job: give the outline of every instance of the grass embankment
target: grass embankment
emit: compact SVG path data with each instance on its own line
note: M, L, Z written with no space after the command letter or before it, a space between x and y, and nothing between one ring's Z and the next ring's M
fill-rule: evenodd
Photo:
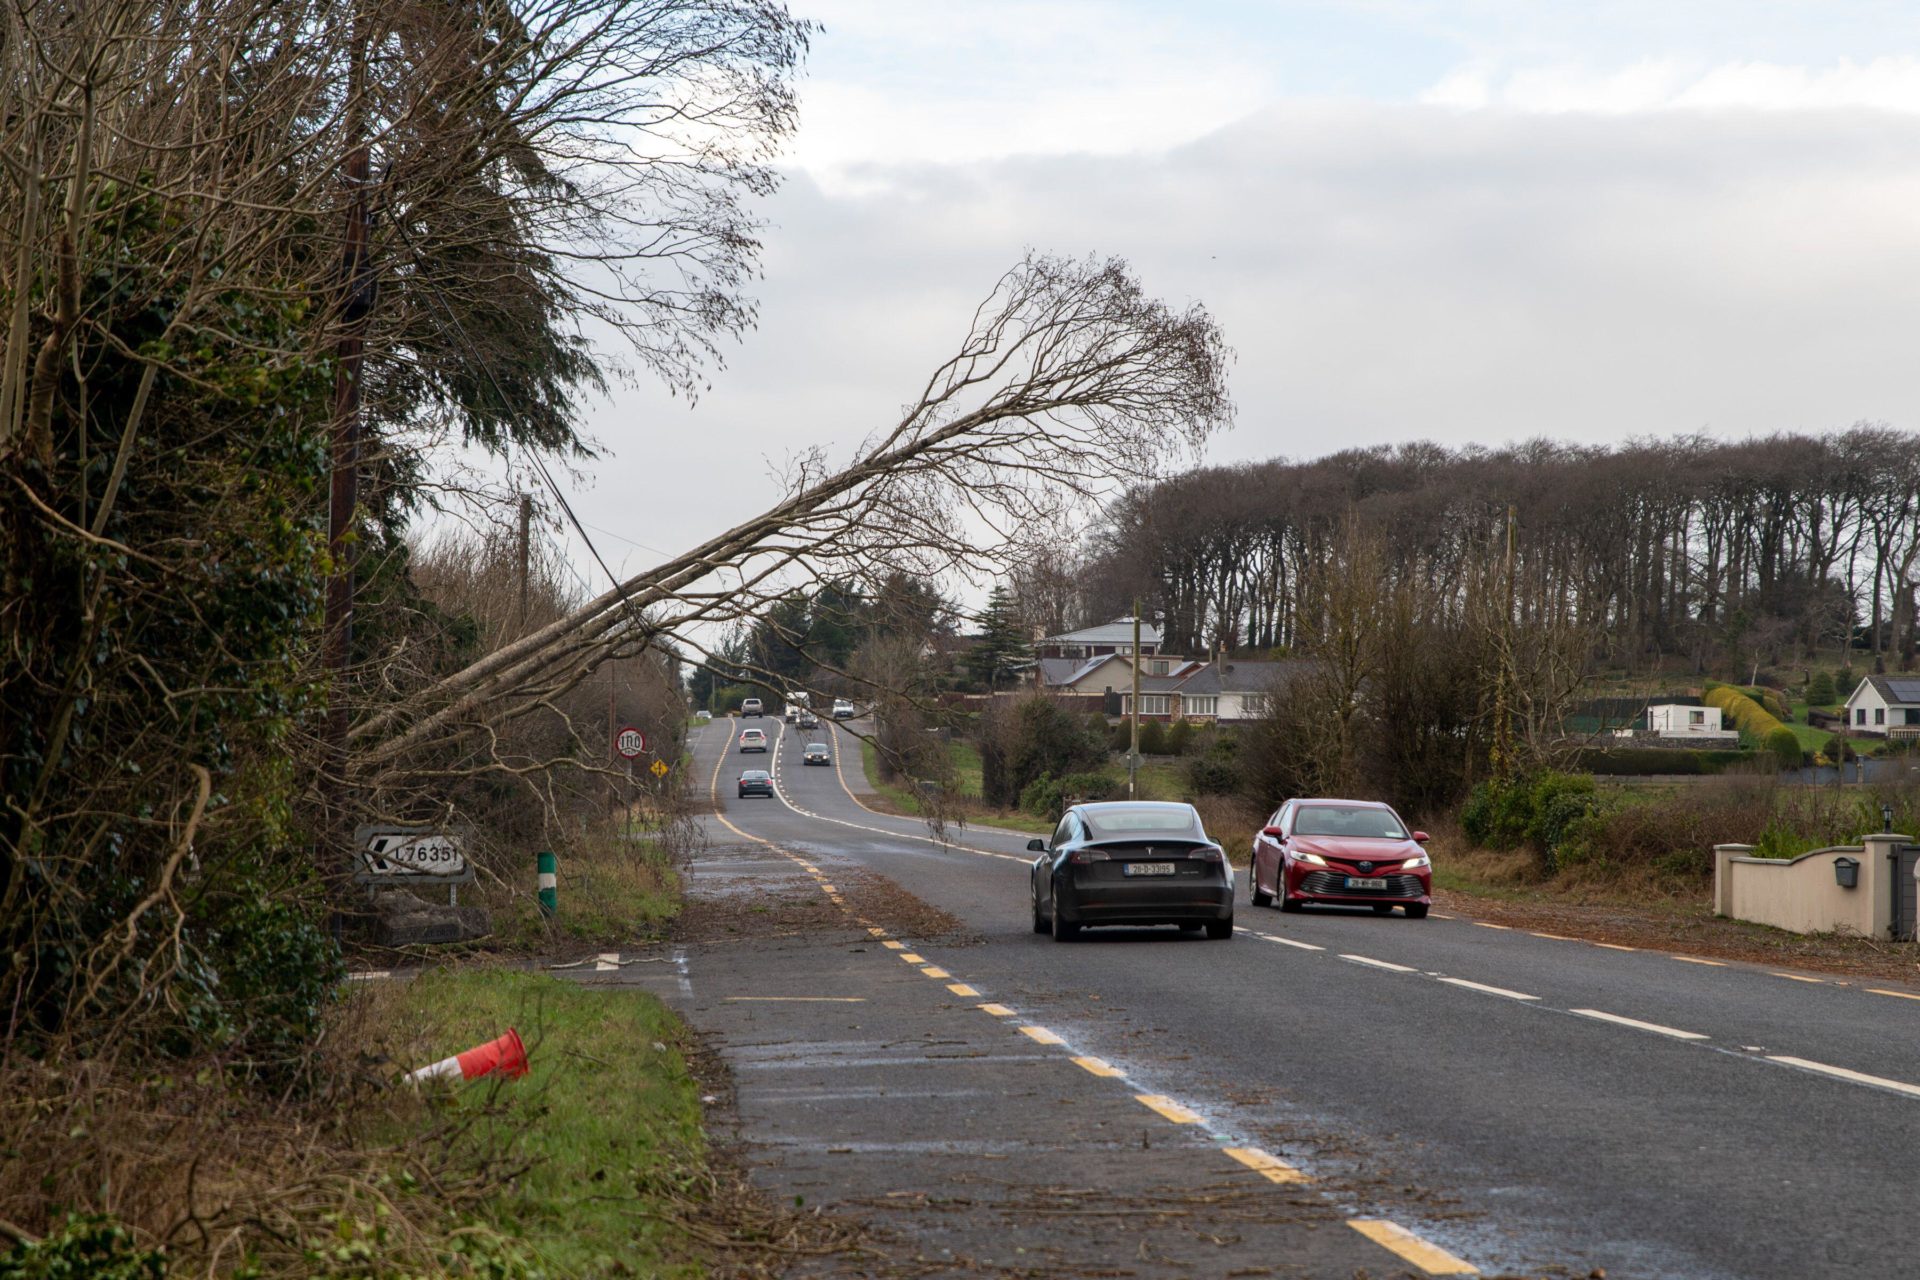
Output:
M458 1123L455 1158L512 1172L483 1205L489 1225L524 1244L543 1272L557 1276L700 1276L700 1244L683 1224L694 1192L710 1183L698 1086L687 1069L688 1035L680 1022L653 996L637 990L586 987L544 976L486 967L428 971L413 982L366 993L387 1032L396 1036L394 1056L418 1065L487 1041L515 1025L529 1048L531 1072L519 1081L456 1087L445 1103Z
M555 843L559 913L550 921L539 910L535 851L527 853L524 865L481 874L476 899L489 910L494 933L485 946L519 953L547 951L559 944L633 945L660 939L679 909L680 887L674 852L686 834L681 821L636 812L631 841L618 819L604 819L576 838Z

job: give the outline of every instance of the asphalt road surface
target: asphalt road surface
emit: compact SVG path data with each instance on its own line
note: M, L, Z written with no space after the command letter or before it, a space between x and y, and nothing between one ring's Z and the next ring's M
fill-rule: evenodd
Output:
M1379 1253L1367 1275L1446 1273L1458 1260L1488 1274L1714 1278L1920 1276L1920 991L1580 942L1439 916L1420 921L1326 908L1290 916L1248 904L1241 849L1237 935L1225 942L1164 930L1098 930L1064 945L1030 931L1024 834L976 827L935 838L921 822L868 811L857 743L831 725L803 735L766 717L774 752L742 757L731 748L737 722L717 721L695 733L697 784L718 784L714 848L756 858L852 911L834 879L881 876L965 926L952 943L886 937L904 974L993 1032L1030 1026L1015 1056L1097 1061L1112 1074L1082 1068L1083 1086L1144 1123L1144 1143L1264 1176L1318 1240L1357 1241ZM1263 1274L1353 1275L1370 1264L1344 1245ZM780 961L782 982L810 990L838 981L815 952L797 949ZM1014 1133L972 1154L1017 1159L1040 1117L1062 1112L1038 1101ZM992 1107L949 1102L913 1113L922 1128L963 1127ZM734 774L767 763L777 774L779 799L734 799ZM1077 1180L1095 1191L1133 1162L1117 1154L1085 1161ZM974 1061L967 1088L989 1100L1014 1071ZM1192 1262L1155 1264L1149 1231L1132 1274L1207 1274ZM877 1063L871 1088L910 1091L917 1068ZM801 767L804 741L832 735L835 768ZM832 951L865 974L887 956ZM767 1103L758 1124L776 1130L793 1109ZM754 1007L786 1016L810 997ZM736 1022L728 1034L746 1044L755 1026ZM835 1175L821 1174L818 1190L832 1199Z

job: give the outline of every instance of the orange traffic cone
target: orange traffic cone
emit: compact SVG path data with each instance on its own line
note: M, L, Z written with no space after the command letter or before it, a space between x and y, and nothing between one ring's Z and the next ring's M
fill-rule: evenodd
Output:
M509 1028L506 1033L494 1040L409 1073L406 1079L411 1082L457 1076L465 1081L492 1074L499 1074L511 1079L523 1076L529 1071L527 1051L516 1030Z

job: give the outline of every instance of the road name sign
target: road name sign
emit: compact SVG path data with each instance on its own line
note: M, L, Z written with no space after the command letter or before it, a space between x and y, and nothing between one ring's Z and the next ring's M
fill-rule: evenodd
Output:
M361 882L424 879L450 884L471 883L475 878L458 836L434 828L415 826L369 826L357 827L355 838L360 863L354 877Z
M646 735L636 727L627 726L620 729L615 739L615 749L622 756L628 759L633 759L645 753L647 749Z

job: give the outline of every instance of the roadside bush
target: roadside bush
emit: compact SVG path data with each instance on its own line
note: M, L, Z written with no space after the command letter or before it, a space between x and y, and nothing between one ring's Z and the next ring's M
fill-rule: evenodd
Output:
M1770 731L1767 736L1765 746L1785 769L1797 769L1804 763L1804 754L1797 738L1790 728L1782 725Z
M1592 776L1547 772L1528 778L1517 778L1506 783L1488 782L1475 786L1460 816L1466 836L1482 847L1504 851L1526 846L1541 858L1543 870L1551 872L1559 865L1561 849L1579 834L1583 822L1599 808Z
M982 715L979 744L982 764L982 799L990 805L1003 808L1021 806L1027 788L1042 777L1062 778L1094 769L1105 762L1107 751L1090 723L1045 696L1032 696L1010 707L996 705Z
M1720 773L1728 766L1749 763L1753 757L1750 752L1737 750L1690 750L1647 747L1587 748L1574 756L1570 766L1577 771L1603 776L1696 775Z
M1165 755L1169 753L1167 726L1161 722L1149 720L1141 722L1140 731L1140 750L1143 755Z
M1730 686L1714 685L1707 690L1704 699L1707 705L1719 707L1729 722L1742 734L1743 742L1756 747L1765 745L1770 734L1777 728L1782 727L1782 720L1746 694ZM1778 704L1777 695L1773 700Z
M1223 734L1215 737L1203 753L1188 760L1186 770L1189 788L1197 795L1227 795L1240 791L1243 781L1238 738L1232 735Z
M1166 732L1164 745L1166 754L1180 756L1186 755L1193 743L1196 731L1190 721L1182 719L1173 722Z
M138 1249L126 1228L104 1216L69 1214L60 1230L34 1242L21 1241L0 1258L0 1280L162 1280L169 1268L165 1251Z
M1811 707L1828 707L1839 701L1832 676L1823 670L1812 673L1807 688L1807 701Z
M1070 798L1077 801L1102 800L1110 796L1117 784L1109 774L1095 772L1069 774L1060 778L1044 777L1029 784L1022 792L1019 806L1025 813L1056 821L1064 810L1066 800Z
M1125 753L1130 749L1132 741L1132 729L1130 720L1123 717L1111 725L1108 735L1109 750L1115 753Z

